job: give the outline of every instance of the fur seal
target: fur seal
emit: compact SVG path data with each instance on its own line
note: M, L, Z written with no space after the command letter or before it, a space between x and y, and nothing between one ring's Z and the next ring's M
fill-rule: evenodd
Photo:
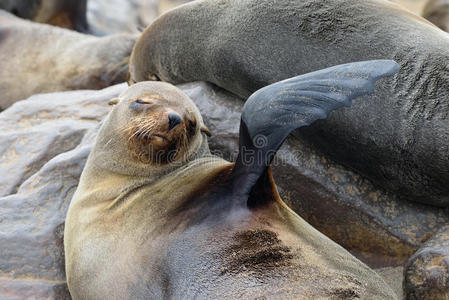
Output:
M49 24L75 30L82 32L87 32L88 28L86 13L87 0L0 0L0 8L9 12L21 18L28 19L36 22Z
M376 185L405 199L443 207L449 206L449 76L449 36L428 21L403 9L399 5L379 0L331 0L327 1L309 0L230 0L226 1L198 0L174 9L160 17L146 29L136 43L130 61L131 82L158 79L172 83L199 81L211 82L244 98L262 87L283 79L347 62L384 58L393 59L401 65L401 70L394 78L381 84L376 94L366 96L354 105L334 113L326 120L294 133L330 158L369 179Z
M0 108L4 109L16 102L35 94L59 91L81 89L99 89L125 81L128 70L128 60L137 36L131 35L112 35L107 37L99 38L44 24L39 24L18 18L0 9L0 60L1 64L0 73Z
M429 0L424 7L422 15L425 18L443 30L447 32L449 31L449 0Z
M240 151L235 165L210 154L202 118L194 103L176 87L164 82L143 82L135 84L111 103L117 103L103 123L70 205L66 221L64 242L67 280L73 299L221 299L225 298L240 299L306 299L351 297L366 299L396 299L395 294L375 272L309 225L285 205L278 195L269 166L276 152L292 130L326 117L331 110L350 105L352 99L374 91L374 83L381 78L394 74L399 67L394 61L382 60L347 64L292 78L266 87L253 94L243 108L240 131Z

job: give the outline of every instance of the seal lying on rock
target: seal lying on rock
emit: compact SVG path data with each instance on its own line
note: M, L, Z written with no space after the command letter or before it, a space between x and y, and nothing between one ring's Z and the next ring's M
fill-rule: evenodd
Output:
M422 16L443 30L447 32L449 31L449 0L429 0L426 4L423 11Z
M292 130L326 117L331 110L350 105L351 99L374 91L374 81L397 72L398 65L391 61L369 61L338 66L276 83L254 93L246 103L242 114L239 155L235 165L210 154L202 117L193 102L177 88L167 83L145 82L134 85L111 103L118 103L103 123L69 208L64 237L68 285L73 299L172 299L211 298L252 299L262 297L277 299L308 299L342 297L369 299L396 299L395 295L377 274L342 248L314 229L287 207L280 198L268 167L277 150Z
M134 35L116 35L100 38L79 33L43 24L37 24L26 20L22 20L4 11L0 11L0 108L4 109L17 101L39 93L79 89L100 89L124 81L128 70L128 59L136 38Z
M266 85L296 75L351 61L384 58L395 59L401 66L401 71L390 81L382 82L376 95L367 96L351 107L334 113L325 121L319 122L296 133L324 154L369 179L376 185L405 199L445 207L449 206L449 78L449 36L427 21L388 1L370 0L331 0L327 1L311 0L231 0L225 1L197 0L164 14L148 27L136 43L130 62L131 82L158 79L173 83L197 81L209 81L244 98Z
M86 32L88 28L86 13L87 0L0 0L0 8L12 13L20 18L29 19L36 22L43 23L47 23L53 25L76 30L82 32Z

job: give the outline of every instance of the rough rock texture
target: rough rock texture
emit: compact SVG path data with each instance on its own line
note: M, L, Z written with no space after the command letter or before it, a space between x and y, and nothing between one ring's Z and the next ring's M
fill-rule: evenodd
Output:
M449 0L429 0L423 9L422 16L443 30L447 32L449 31Z
M0 197L16 193L19 186L27 179L36 172L48 161L57 155L75 148L80 142L86 131L96 125L107 112L109 107L104 107L104 103L91 99L92 92L79 91L81 92L67 92L63 94L53 94L33 96L26 100L17 103L0 114L0 159L0 174L8 174L8 176L0 176ZM96 95L108 94L110 90L100 92Z
M0 114L0 190L3 196L0 200L0 285L0 298L31 295L44 298L62 298L66 296L62 241L63 224L70 199L75 189L99 122L109 111L107 101L127 88L125 83L100 91L77 91L40 95L17 103ZM284 200L308 222L372 266L383 266L398 265L404 262L419 248L421 244L449 220L448 212L433 207L400 201L388 194L372 186L369 182L318 154L302 141L295 137L291 137L280 151L274 163L274 174ZM191 83L180 86L196 103L213 135L209 140L213 152L231 160L236 157L238 129L243 102L225 91L205 83ZM293 203L291 199L302 199ZM11 164L11 157L16 160Z
M444 300L449 299L449 225L441 229L437 234L424 244L420 250L412 256L405 267L404 274L404 291L407 299L431 300L435 299Z
M1 187L3 195L11 190L13 194L0 198L0 298L15 299L44 298L59 299L69 298L65 281L63 243L64 222L67 209L93 142L99 121L109 111L107 101L121 92L127 85L120 85L96 92L82 91L34 96L13 106L0 114L0 129L5 134L0 137L0 144L10 150L2 153L0 162L2 178ZM11 174L11 180L3 180ZM11 163L11 155L16 159ZM23 168L28 172L20 172ZM10 128L15 124L16 128Z
M101 89L125 81L128 70L128 58L131 52L137 35L114 35L100 38L44 24L39 24L20 19L0 9L0 109L4 109L15 102L39 93L83 89Z

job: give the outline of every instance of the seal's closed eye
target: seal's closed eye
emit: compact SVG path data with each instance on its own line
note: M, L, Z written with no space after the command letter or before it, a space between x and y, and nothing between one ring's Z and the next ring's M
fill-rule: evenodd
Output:
M149 100L138 98L135 102L135 103L140 104L152 104L153 102Z

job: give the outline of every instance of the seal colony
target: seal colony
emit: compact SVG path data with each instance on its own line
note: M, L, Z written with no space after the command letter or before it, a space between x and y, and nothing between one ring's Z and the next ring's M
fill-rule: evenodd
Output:
M99 89L125 81L128 70L128 60L137 36L131 35L115 35L99 38L44 24L39 24L18 18L11 14L0 10L0 59L2 63L0 70L0 109L5 109L17 101L39 93L81 89Z
M399 68L394 61L384 60L346 64L292 78L266 87L253 94L244 106L241 119L239 154L235 165L210 154L207 142L208 131L195 104L175 86L160 82L142 82L133 85L110 104L116 104L102 125L70 205L66 221L64 239L66 271L70 293L74 299L161 299L212 298L253 299L258 297L292 299L336 298L395 299L395 295L377 274L342 248L314 229L285 205L278 195L269 166L276 152L292 130L326 117L331 110L350 105L352 99L374 92L374 83L381 78L393 75Z
M280 80L343 63L382 58L393 59L401 65L401 71L391 80L382 82L375 95L368 95L351 107L331 114L329 118L295 133L325 155L368 178L376 185L405 199L443 207L449 206L449 93L449 36L428 21L411 13L388 1L372 0L331 0L327 1L307 0L232 0L224 1L198 0L175 9L160 17L146 29L135 45L130 63L130 82L158 79L172 83L199 81L211 82L244 98L263 87Z

